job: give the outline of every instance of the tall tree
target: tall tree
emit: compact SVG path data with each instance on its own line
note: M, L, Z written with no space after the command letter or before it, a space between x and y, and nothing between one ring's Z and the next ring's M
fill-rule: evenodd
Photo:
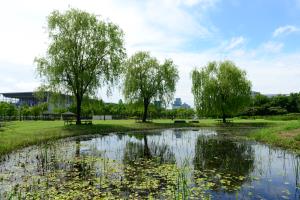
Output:
M225 124L226 121L226 117L231 116L239 112L243 109L249 104L251 96L251 83L246 77L246 72L239 69L233 62L229 61L222 62L211 62L205 67L199 70L195 69L192 73L192 91L194 96L194 100L198 115L201 116L221 116Z
M175 86L178 79L178 72L176 67L171 60L165 60L163 64L160 64L156 58L150 56L149 52L137 52L128 60L126 64L127 70L125 78L124 90L123 91L126 100L128 100L131 102L142 102L144 108L142 121L146 122L148 111L148 107L151 101L155 100L159 100L164 103L168 103L173 97L175 90Z
M49 90L58 91L64 93L72 93L75 97L76 103L77 119L76 124L81 124L81 106L84 95L93 95L97 89L105 84L111 85L115 82L122 71L121 66L122 61L125 56L125 50L123 46L123 33L118 26L110 22L104 21L92 14L75 9L71 9L62 14L58 11L53 11L48 18L48 28L50 44L45 57L36 59L38 73L44 82L44 86Z

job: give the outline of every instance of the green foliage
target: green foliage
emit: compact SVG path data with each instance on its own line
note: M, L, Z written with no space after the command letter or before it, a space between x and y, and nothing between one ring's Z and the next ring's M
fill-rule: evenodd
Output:
M259 93L257 94L252 97L253 104L257 106L261 106L266 104L270 102L270 99L266 96Z
M21 116L30 116L31 114L31 110L29 106L27 105L22 105L20 108L20 112Z
M241 114L250 116L259 115L261 116L266 115L280 115L290 113L299 113L300 111L300 93L292 93L288 95L278 95L270 97L268 97L264 95L258 93L252 97L252 102L251 104L246 111Z
M144 106L144 111L143 120L145 123L147 116L147 110L149 105L151 101L155 100L159 100L164 103L169 102L173 97L175 90L175 86L178 79L178 72L175 66L171 60L165 60L163 64L160 64L156 58L150 56L149 52L137 52L127 61L126 65L127 69L125 78L125 82L123 92L126 100L130 102L141 102Z
M223 62L211 62L205 67L199 70L195 69L192 73L192 91L194 96L194 100L198 116L201 117L215 116L222 117L224 122L226 117L235 115L245 108L249 104L250 100L251 92L251 85L250 81L246 79L246 72L239 69L233 62L229 61L225 61Z
M71 9L63 13L57 11L53 11L48 18L48 28L50 43L48 50L45 57L36 59L38 73L44 82L44 87L48 90L74 95L76 99L77 123L80 123L81 105L84 95L93 95L97 89L105 84L113 85L122 71L121 66L122 61L125 56L125 50L123 47L123 33L118 26L112 23L101 20L95 15L75 9Z
M16 106L11 103L4 102L0 102L0 118L1 116L4 117L9 117L16 116L18 112Z
M180 108L181 109L176 109L176 118L185 119L190 119L194 117L195 113L196 112L192 109L188 109Z
M30 111L32 116L36 117L41 115L43 111L46 111L48 107L48 104L46 103L43 103L30 107Z
M181 119L190 119L194 118L195 113L194 109L189 109L182 108L178 109L169 109L163 110L161 116L165 118L172 119L176 119L174 118Z

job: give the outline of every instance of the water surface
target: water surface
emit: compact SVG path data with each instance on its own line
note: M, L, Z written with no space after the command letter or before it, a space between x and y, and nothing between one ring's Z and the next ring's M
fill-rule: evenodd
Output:
M47 195L41 195L40 198L48 198L53 194L58 195L59 191L64 192L76 191L76 188L87 189L87 194L104 194L126 198L132 198L131 194L135 193L136 197L146 197L151 195L155 198L166 199L179 195L188 196L192 199L201 196L214 199L300 199L300 157L290 152L251 141L244 140L231 135L244 134L248 130L238 129L222 129L202 128L200 129L173 129L145 132L112 134L99 136L72 138L61 140L47 144L25 148L5 157L0 164L0 197L4 198L15 197L26 197L27 194L32 195L47 193Z

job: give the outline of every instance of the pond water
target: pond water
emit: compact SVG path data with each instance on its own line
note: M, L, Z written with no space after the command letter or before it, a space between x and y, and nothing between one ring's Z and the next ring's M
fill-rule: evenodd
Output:
M232 136L232 135L243 134L249 130L200 128L202 129L172 129L155 131L131 133L114 133L100 136L72 138L57 141L42 145L29 147L3 157L0 163L0 199L52 199L56 197L60 199L93 199L102 198L113 199L126 198L139 199L143 198L166 199L300 199L300 156L280 149Z

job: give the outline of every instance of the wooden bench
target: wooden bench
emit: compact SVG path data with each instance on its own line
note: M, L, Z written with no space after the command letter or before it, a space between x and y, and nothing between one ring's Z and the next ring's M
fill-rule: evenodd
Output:
M76 121L76 120L71 119L68 119L64 120L64 125L70 125L77 122Z
M75 124L76 124L76 120L64 120L64 125L70 125L74 123ZM83 120L85 119L81 120L81 124L88 125L92 125L92 120Z
M81 124L90 125L92 125L92 120L91 119L85 120L87 119L83 119L82 121L81 119Z
M232 123L234 121L231 119L226 119L226 123ZM221 119L216 119L218 120L214 120L219 123L223 123L223 120Z
M190 120L189 123L199 123L199 120Z
M184 120L174 120L174 123L186 123L186 121Z

